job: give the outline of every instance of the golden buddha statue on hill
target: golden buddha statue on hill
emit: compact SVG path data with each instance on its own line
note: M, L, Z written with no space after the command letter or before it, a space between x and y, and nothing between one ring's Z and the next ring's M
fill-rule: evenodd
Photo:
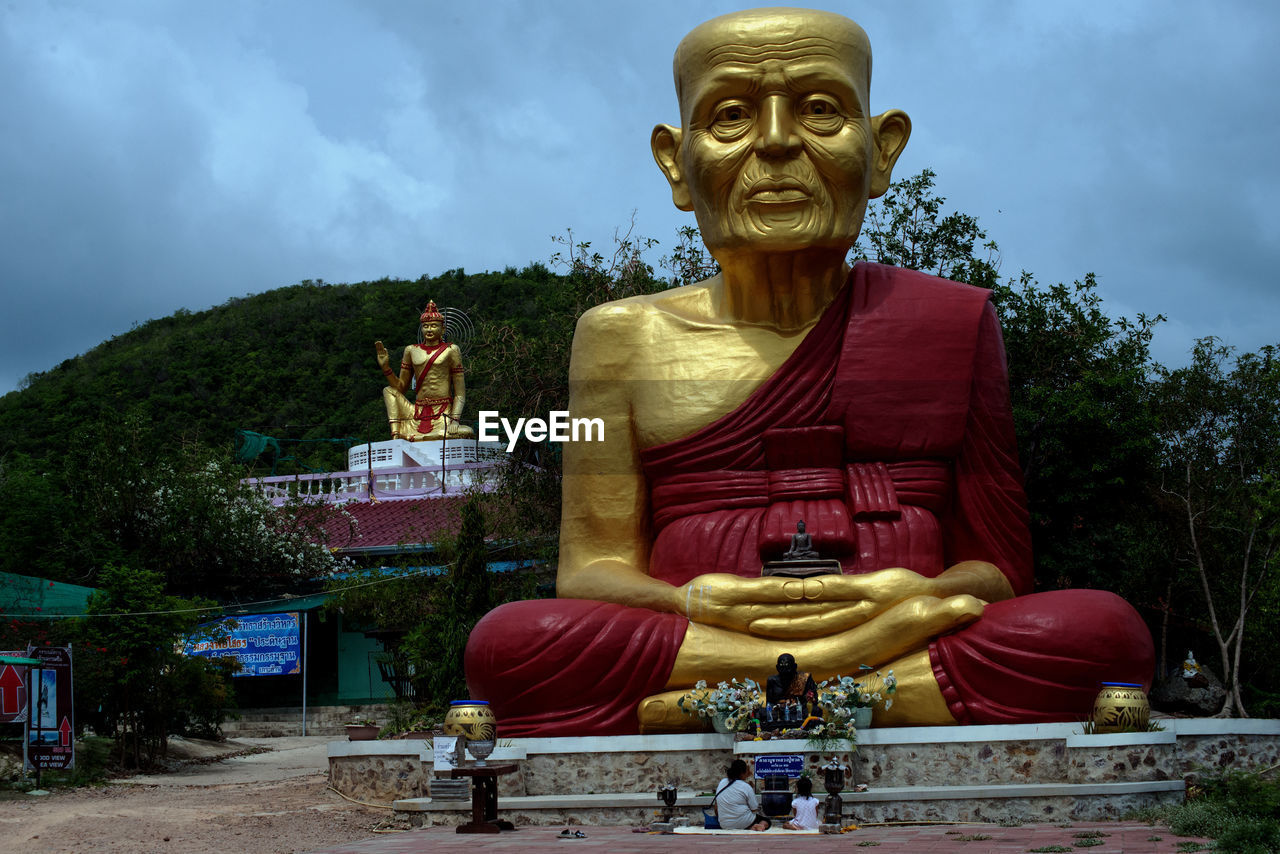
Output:
M722 273L698 284L597 306L582 316L575 335L570 370L571 416L604 418L605 442L566 444L557 599L505 604L476 625L465 662L472 696L489 699L507 735L576 735L678 730L698 726L675 703L695 682L767 677L781 653L792 653L819 679L857 672L861 664L895 670L898 702L876 714L880 724L993 723L1081 719L1088 714L1100 679L1150 683L1153 655L1151 636L1133 608L1111 593L1082 589L1034 594L1030 538L999 325L987 291L908 270L847 261L869 200L884 193L912 128L906 113L870 111L871 51L863 29L841 15L798 9L760 9L722 16L695 28L680 44L673 61L681 124L656 126L650 143L678 208L692 212ZM786 553L801 518L814 551L839 562L841 573L802 578L761 577L763 565Z
M448 438L471 438L473 430L459 421L465 404L464 370L458 345L444 341L444 318L432 300L419 318L421 343L405 347L398 376L391 368L389 354L381 341L375 342L377 360L389 386L382 391L393 440L421 441ZM412 388L417 390L411 403L407 394Z

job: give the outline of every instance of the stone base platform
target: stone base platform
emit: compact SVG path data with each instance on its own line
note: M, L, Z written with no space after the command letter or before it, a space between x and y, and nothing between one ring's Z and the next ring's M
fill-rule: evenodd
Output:
M536 825L650 823L661 806L655 791L670 781L678 786L677 814L696 821L730 759L768 754L798 754L815 777L815 795L823 797L819 767L835 755L853 769L845 785L867 784L867 792L842 792L846 817L857 822L940 820L973 821L1080 821L1116 818L1137 807L1182 800L1186 783L1207 772L1229 768L1259 770L1280 763L1280 720L1166 719L1164 731L1114 735L1084 735L1080 723L957 727L879 728L861 731L855 753L844 743L820 746L803 741L734 741L731 735L707 734L501 740L489 761L517 763L519 772L500 778L498 814L514 823ZM331 784L348 797L391 804L414 824L447 825L467 820L470 801L431 799L432 757L429 741L331 742L329 756Z

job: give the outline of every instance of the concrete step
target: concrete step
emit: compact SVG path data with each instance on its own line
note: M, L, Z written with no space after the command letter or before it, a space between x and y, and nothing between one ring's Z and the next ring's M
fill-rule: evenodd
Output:
M885 821L998 821L1002 819L1034 817L1036 821L1093 820L1118 817L1139 806L1180 802L1185 796L1185 783L1181 780L1108 783L1066 783L888 787L841 793L845 817L858 822ZM521 825L552 826L574 819L582 823L650 822L661 807L655 793L607 793L599 794L553 795L499 797L498 815ZM471 807L469 799L425 797L396 800L392 805L396 813L415 825L455 825L470 819ZM702 809L710 804L712 795L682 790L677 796L676 815L700 822Z

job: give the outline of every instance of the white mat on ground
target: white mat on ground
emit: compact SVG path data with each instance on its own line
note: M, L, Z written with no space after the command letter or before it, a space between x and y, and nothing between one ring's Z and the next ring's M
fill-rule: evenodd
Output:
M811 834L815 835L819 833L818 829L807 830L789 830L782 828L776 820L773 825L766 831L754 831L747 829L710 829L694 826L677 827L672 831L677 834L724 835L740 835L744 834L757 835L761 833L772 834L800 835Z

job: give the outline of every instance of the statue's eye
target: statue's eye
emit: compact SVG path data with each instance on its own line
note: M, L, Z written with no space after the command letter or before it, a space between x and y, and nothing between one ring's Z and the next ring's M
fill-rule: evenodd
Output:
M829 97L820 95L815 95L807 98L801 103L798 111L800 120L807 128L817 133L824 134L834 133L843 125L844 117L837 103Z
M720 106L713 118L711 125L711 131L719 140L726 141L736 139L745 134L751 125L752 116L748 106L740 102L730 102Z

